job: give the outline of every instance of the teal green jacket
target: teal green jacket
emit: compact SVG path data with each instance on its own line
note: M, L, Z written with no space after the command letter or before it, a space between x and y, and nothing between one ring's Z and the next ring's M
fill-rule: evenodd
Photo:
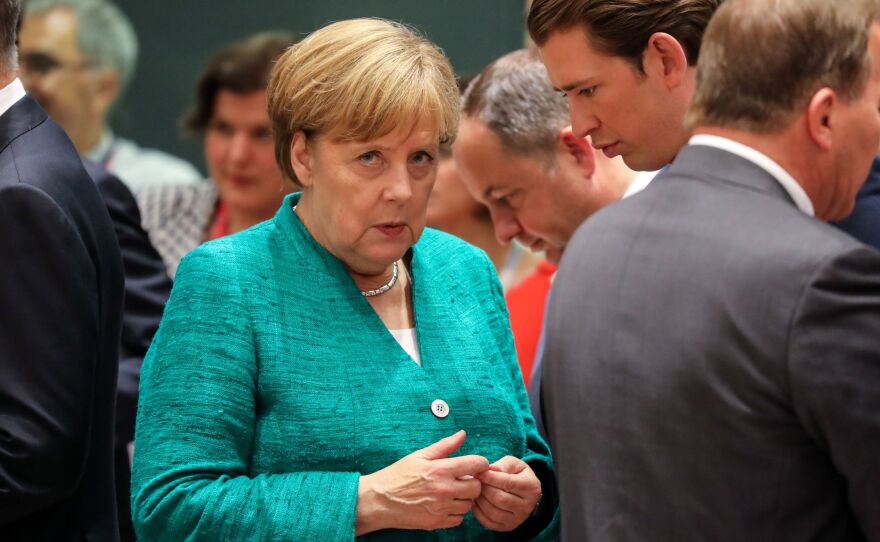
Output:
M537 515L511 534L487 532L470 513L458 528L435 532L386 530L365 535L362 540L521 540L551 536L556 528L556 492L549 449L536 432L516 358L501 288L491 263L484 253L451 236L428 229L412 249L413 306L422 363L420 368L400 347L353 282L342 263L314 241L291 208L299 195L288 196L275 218L243 232L205 244L182 260L164 318L143 365L131 489L133 520L139 540L282 541L320 541L353 540L359 475L372 473L463 428L468 440L456 455L481 454L491 462L509 454L526 460L541 479L545 499ZM434 417L430 405L439 398L450 406L447 418Z

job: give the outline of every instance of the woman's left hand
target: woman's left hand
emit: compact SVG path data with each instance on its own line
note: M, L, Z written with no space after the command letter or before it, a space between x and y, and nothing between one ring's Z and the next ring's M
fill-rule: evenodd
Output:
M475 476L482 484L481 495L476 499L473 511L475 517L486 528L496 531L510 531L521 525L531 514L541 498L541 483L527 463L513 456L506 456L491 465L489 470Z

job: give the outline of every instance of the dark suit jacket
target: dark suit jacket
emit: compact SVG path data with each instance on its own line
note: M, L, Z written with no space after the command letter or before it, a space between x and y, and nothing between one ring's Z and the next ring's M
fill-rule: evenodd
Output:
M599 211L579 228L564 255L550 303L545 356L543 398L559 481L563 539L580 541L666 540L813 541L880 539L880 254L840 231L800 212L776 180L752 163L721 150L703 146L685 147L667 174L658 178L643 192Z
M141 218L136 200L128 188L120 179L97 164L87 159L82 159L85 169L96 184L109 212L121 251L125 277L125 294L119 360L116 430L117 444L124 446L133 440L141 365L157 329L172 286L163 262L141 225Z
M861 241L880 250L880 155L875 159L868 177L865 183L858 193L854 210L847 218L834 224L839 228L849 233Z
M121 540L134 540L135 536L131 519L129 494L131 474L127 446L134 438L134 433L141 365L160 322L172 285L162 260L141 225L141 217L136 200L126 185L117 177L91 160L83 159L83 165L96 184L106 205L114 227L122 256L125 278L125 290L117 385L115 447L116 492L118 517Z
M4 540L50 541L118 539L113 474L114 408L123 285L123 272L117 241L105 206L69 139L29 95L0 117L0 256L0 310L4 316L0 331L0 537Z

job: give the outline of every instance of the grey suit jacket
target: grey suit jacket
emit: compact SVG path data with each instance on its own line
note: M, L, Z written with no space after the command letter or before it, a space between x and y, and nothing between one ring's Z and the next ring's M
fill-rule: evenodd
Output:
M664 540L807 541L880 540L880 254L839 231L800 212L772 176L750 162L719 149L695 146L684 148L668 173L639 194L598 212L578 229L564 256L550 304L544 365L544 406L559 477L563 540Z

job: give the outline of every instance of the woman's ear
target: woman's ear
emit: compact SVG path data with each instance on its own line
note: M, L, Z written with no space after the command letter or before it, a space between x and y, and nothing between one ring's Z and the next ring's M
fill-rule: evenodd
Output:
M290 156L291 166L295 173L300 185L304 187L310 187L312 183L312 152L306 134L301 130L295 133L291 141L290 148Z

